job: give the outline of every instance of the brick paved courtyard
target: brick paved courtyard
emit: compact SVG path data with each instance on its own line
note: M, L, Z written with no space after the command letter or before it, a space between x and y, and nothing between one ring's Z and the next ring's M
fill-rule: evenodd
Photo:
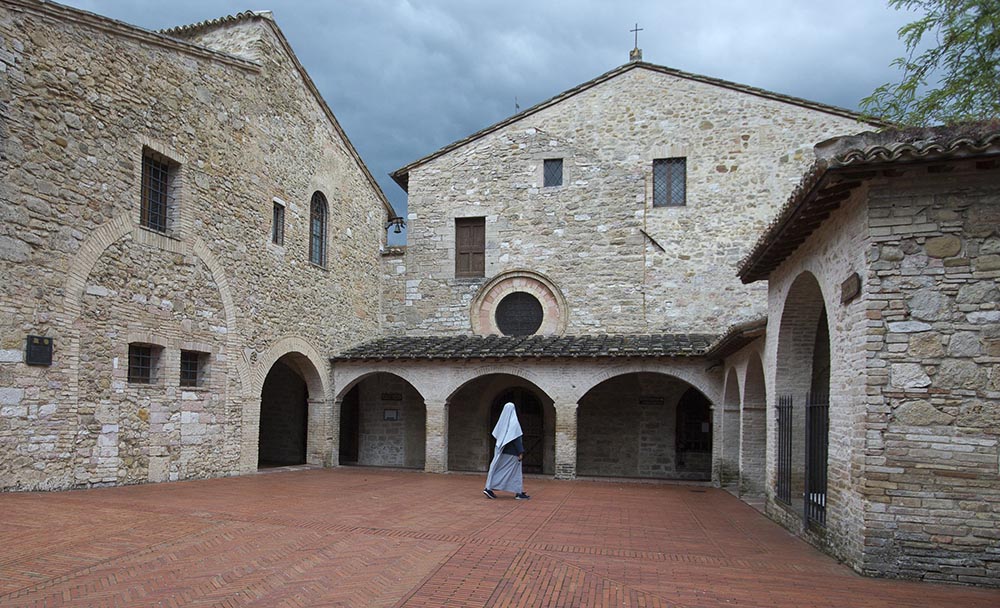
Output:
M606 606L629 607L686 606L1000 606L1000 591L863 578L792 537L751 508L721 490L693 486L528 479L532 501L488 500L480 494L483 477L364 469L276 471L239 478L43 494L0 494L0 606L219 606L223 607L348 606Z

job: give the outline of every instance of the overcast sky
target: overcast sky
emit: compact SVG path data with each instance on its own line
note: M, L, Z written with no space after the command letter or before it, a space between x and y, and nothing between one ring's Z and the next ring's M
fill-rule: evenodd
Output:
M455 0L249 0L177 0L152 2L139 0L67 0L70 5L150 29L160 29L249 10L270 10L330 107L398 212L405 215L406 195L386 174L514 113L515 97L522 110L627 62L636 21L645 61L851 109L877 86L898 76L888 64L905 50L895 32L915 16L888 8L884 0L842 0L836 3L805 0L513 0L491 1Z

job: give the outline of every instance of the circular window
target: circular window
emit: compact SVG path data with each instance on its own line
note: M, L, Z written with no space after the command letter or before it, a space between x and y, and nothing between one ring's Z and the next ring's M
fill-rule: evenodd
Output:
M543 322L543 308L538 299L526 292L517 291L509 294L502 299L497 306L495 315L497 328L506 336L523 336L535 334Z

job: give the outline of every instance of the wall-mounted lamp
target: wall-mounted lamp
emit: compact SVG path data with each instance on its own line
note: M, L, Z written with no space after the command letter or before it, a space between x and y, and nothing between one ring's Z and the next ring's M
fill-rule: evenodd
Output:
M405 228L405 220L401 217L391 217L386 223L385 228L387 231L390 227L394 227L393 232L397 234L401 233L402 229Z

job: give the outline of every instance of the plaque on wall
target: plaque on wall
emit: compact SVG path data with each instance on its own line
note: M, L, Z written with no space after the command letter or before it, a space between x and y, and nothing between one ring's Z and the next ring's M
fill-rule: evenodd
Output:
M391 392L383 392L380 397L382 401L402 401L403 399L402 393Z
M399 409L383 409L383 420L388 421L399 421Z
M857 297L861 291L861 280L859 275L855 272L850 275L841 285L841 302L845 304Z
M25 362L29 365L50 366L52 363L52 356L54 343L54 339L48 337L28 335L26 343L26 351Z

